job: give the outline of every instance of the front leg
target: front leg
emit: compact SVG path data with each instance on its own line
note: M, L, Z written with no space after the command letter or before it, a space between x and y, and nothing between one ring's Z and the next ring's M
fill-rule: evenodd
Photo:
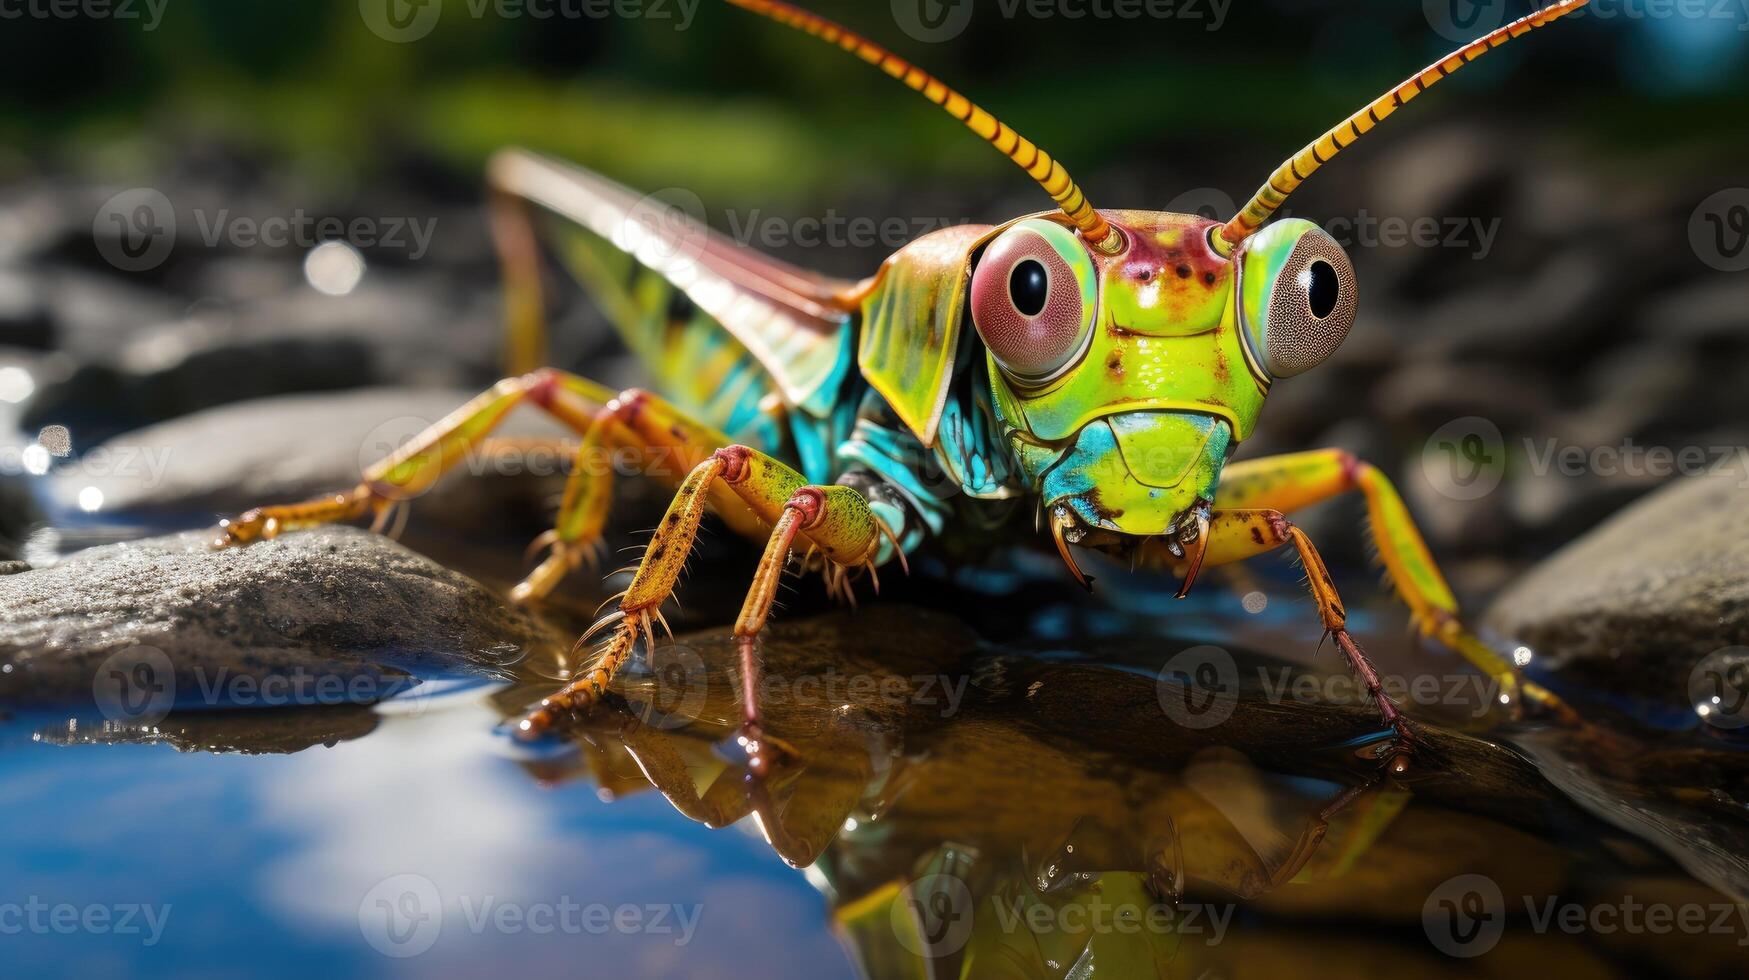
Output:
M1289 512L1349 492L1359 491L1365 499L1373 542L1390 580L1409 609L1416 629L1463 656L1497 683L1502 694L1517 708L1521 700L1568 721L1576 716L1553 692L1520 677L1516 668L1463 625L1456 600L1400 495L1381 470L1340 449L1324 449L1243 461L1227 466L1215 498L1215 507Z
M1394 743L1386 764L1389 771L1399 776L1409 770L1414 737L1398 706L1385 694L1376 668L1346 628L1346 611L1326 566L1310 539L1276 510L1213 510L1209 516L1202 562L1212 566L1238 561L1291 545L1303 563L1309 588L1325 633L1332 638L1394 734Z

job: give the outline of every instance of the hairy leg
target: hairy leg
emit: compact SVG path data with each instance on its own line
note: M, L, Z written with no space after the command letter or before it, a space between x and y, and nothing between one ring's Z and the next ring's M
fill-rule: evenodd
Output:
M629 389L606 401L585 426L583 440L578 446L554 528L536 541L537 546L550 546L549 555L511 593L512 600L522 602L547 596L568 573L590 556L600 539L607 519L615 475L611 458L619 448L635 447L644 450L649 474L677 481L731 440L728 436L693 420L663 399L639 389ZM713 507L736 532L749 536L763 535L767 526L728 488L714 485L707 490Z
M531 736L552 728L564 715L588 712L597 703L640 639L654 643L654 624L661 621L660 606L671 594L696 536L709 490L725 486L773 530L735 629L744 670L744 735L754 755L756 771L765 768L759 751L770 741L761 728L754 642L769 614L784 567L799 537L836 569L873 568L884 530L861 494L848 486L810 486L802 475L781 462L755 450L739 445L720 449L689 472L658 527L617 610L578 640L580 645L608 625L614 629L585 670L568 686L545 700L521 722L520 731Z
M300 503L253 508L234 520L224 520L214 546L223 547L274 537L283 532L375 514L379 526L395 507L425 491L450 468L480 446L516 405L529 400L579 432L586 432L594 407L612 399L611 390L581 377L553 369L545 369L505 379L429 427L391 455L367 468L355 488Z

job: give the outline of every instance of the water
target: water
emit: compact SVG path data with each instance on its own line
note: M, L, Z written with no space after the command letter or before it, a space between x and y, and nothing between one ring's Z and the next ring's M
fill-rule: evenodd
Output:
M154 726L106 725L57 713L14 714L0 728L0 775L9 831L0 843L0 929L10 976L264 976L495 975L654 977L1238 976L1267 972L1461 974L1476 965L1514 975L1554 966L1602 975L1740 976L1749 959L1749 917L1717 886L1743 882L1745 769L1739 747L1690 732L1618 736L1513 720L1453 694L1410 710L1425 722L1420 767L1402 784L1377 782L1378 722L1323 671L1228 645L1240 679L1233 699L1197 705L1161 671L1206 636L991 644L941 612L889 602L854 613L815 610L780 622L763 649L769 722L805 760L765 785L748 780L732 743L737 697L732 648L720 629L686 636L626 677L617 706L567 739L521 745L500 724L544 688L553 665L524 664L515 684L469 684L380 706L173 715ZM1705 927L1653 932L1642 909L1704 916ZM1192 605L1188 625L1219 623L1239 602L1230 596ZM1270 616L1251 618L1248 639L1274 643ZM1380 641L1384 669L1415 653Z

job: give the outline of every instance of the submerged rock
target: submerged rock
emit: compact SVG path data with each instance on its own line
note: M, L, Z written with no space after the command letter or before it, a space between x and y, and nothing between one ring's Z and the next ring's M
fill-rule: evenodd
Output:
M1727 648L1749 644L1749 497L1736 474L1682 480L1635 504L1559 552L1511 585L1485 616L1487 626L1530 645L1547 665L1586 683L1671 708L1688 708L1692 676L1706 659Z
M111 721L156 720L175 707L291 706L368 702L400 694L431 675L501 675L510 664L536 651L549 656L550 635L540 621L511 607L476 583L368 531L338 527L301 532L239 550L209 551L210 535L199 532L88 549L54 566L0 577L0 704L95 707Z

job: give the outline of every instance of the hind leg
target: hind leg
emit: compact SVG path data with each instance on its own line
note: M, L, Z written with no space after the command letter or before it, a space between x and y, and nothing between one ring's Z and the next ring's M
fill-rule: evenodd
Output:
M292 530L375 515L379 526L395 507L424 492L447 471L478 448L516 406L528 400L579 432L587 431L593 406L612 400L612 390L575 375L549 368L505 379L429 427L391 455L366 469L356 488L304 502L253 508L234 520L222 520L215 547L246 544Z

